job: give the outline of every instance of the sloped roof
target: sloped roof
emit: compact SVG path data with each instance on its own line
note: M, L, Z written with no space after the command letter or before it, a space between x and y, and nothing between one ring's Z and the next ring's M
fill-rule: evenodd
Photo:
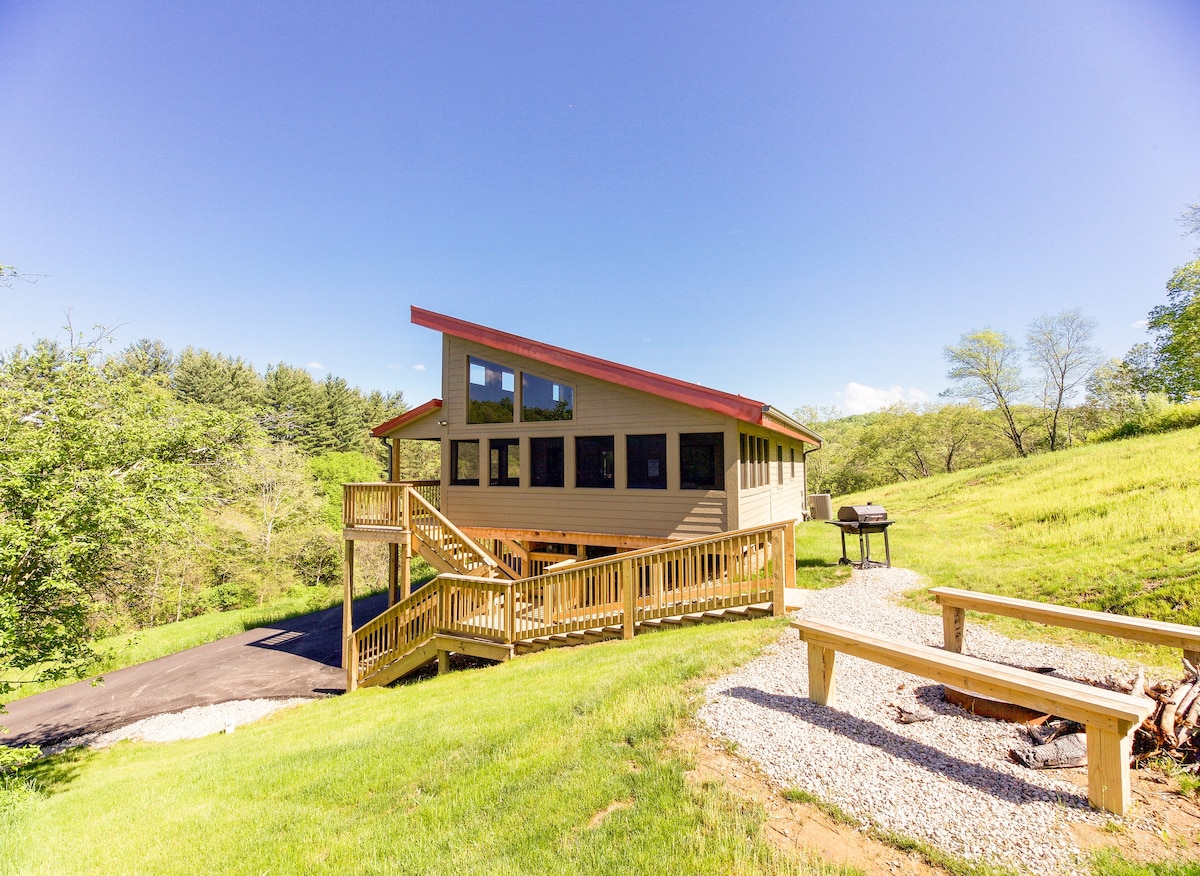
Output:
M384 437L390 432L400 427L441 409L443 403L441 399L433 399L372 429L371 433L373 437Z
M733 417L737 420L769 429L817 446L821 445L821 437L781 412L758 401L543 343L413 306L410 319L414 324L533 360L702 409ZM401 424L396 419L373 430L375 435L386 428L390 430ZM419 408L401 416L416 418Z

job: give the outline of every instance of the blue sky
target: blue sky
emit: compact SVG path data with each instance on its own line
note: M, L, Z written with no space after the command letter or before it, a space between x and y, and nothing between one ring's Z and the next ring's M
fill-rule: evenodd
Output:
M506 3L0 2L0 259L39 279L0 290L0 348L58 333L68 310L75 325L118 324L118 347L142 336L243 356L261 369L277 360L337 374L366 389L402 390L411 405L440 394L440 336L408 324L409 304L791 408L808 404L854 411L895 397L934 398L946 385L942 348L970 329L991 326L1019 336L1037 315L1078 307L1099 322L1097 344L1114 356L1146 337L1138 321L1165 297L1164 283L1200 242L1183 238L1175 217L1200 195L1200 4L1193 2Z

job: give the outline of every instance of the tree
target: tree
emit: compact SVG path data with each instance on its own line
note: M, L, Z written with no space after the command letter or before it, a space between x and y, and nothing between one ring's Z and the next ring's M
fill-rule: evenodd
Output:
M164 389L135 373L115 374L100 367L101 354L96 343L62 345L40 340L31 350L19 347L0 359L0 664L7 672L42 677L66 677L88 664L97 611L126 585L113 571L151 561L157 546L177 541L209 503L209 473L246 441L248 423L211 408L189 410ZM11 675L0 681L0 691L16 680Z
M1172 402L1182 402L1200 398L1200 259L1196 259L1177 269L1167 285L1167 303L1153 308L1149 315L1148 331L1155 335L1150 347L1154 366L1152 380L1153 388L1164 392Z
M1090 344L1096 330L1096 322L1084 316L1080 310L1074 309L1054 315L1044 314L1031 324L1026 334L1026 350L1030 361L1038 371L1041 379L1041 399L1043 409L1046 413L1046 427L1049 449L1054 452L1070 440L1070 431L1063 435L1063 420L1079 389L1084 386L1099 362L1100 354L1098 349Z
M965 333L957 344L944 347L944 356L951 366L947 374L948 379L958 381L958 385L944 391L941 395L975 400L985 406L994 406L1001 414L1003 422L1002 431L1021 457L1028 455L1024 435L1031 423L1019 427L1013 407L1025 390L1018 363L1020 350L1006 333L986 328Z
M250 413L260 405L262 397L262 380L251 364L241 359L194 349L189 346L181 354L175 369L172 385L178 395L185 400L203 403L234 413Z
M168 386L172 379L176 361L173 352L161 340L142 338L126 347L119 356L115 357L108 363L109 367L123 373L133 373L150 379L164 386Z

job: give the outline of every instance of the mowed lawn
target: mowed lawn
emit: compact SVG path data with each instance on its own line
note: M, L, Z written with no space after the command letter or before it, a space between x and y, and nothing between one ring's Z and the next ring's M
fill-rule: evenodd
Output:
M547 652L482 670L464 671L391 689L369 689L287 711L232 734L167 744L123 743L108 751L68 753L23 773L42 785L43 794L0 815L0 872L30 874L89 873L404 873L418 874L643 873L844 873L815 862L782 859L757 837L763 814L715 786L691 787L684 776L689 765L665 745L696 708L700 680L727 671L779 636L783 622L766 619L659 632L620 642Z

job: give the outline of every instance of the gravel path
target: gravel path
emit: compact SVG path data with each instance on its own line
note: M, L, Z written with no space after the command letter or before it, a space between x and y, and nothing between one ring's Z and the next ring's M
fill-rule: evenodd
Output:
M125 739L154 742L165 742L197 738L221 732L232 733L236 727L258 720L284 708L313 701L312 698L236 700L212 705L192 707L182 711L152 716L110 731L88 733L65 740L43 749L43 755L48 756L74 747L105 748Z
M1030 744L1018 725L976 717L942 700L940 684L847 655L838 654L838 708L828 709L807 700L807 653L791 629L763 656L709 686L701 717L715 738L729 739L782 787L801 787L873 824L924 840L958 856L1028 869L1037 875L1084 872L1068 822L1106 823L1112 818L1089 809L1084 789L1050 771L1033 771L1010 762L1008 750ZM896 595L922 585L917 573L894 568L856 571L847 585L808 594L808 604L796 616L845 623L883 635L941 647L941 616L925 616L895 604ZM977 657L1026 666L1054 666L1063 674L1079 678L1130 677L1137 668L1122 661L1060 646L1008 639L977 625L968 627L965 651ZM912 710L920 706L938 713L932 721L899 724L897 706Z

